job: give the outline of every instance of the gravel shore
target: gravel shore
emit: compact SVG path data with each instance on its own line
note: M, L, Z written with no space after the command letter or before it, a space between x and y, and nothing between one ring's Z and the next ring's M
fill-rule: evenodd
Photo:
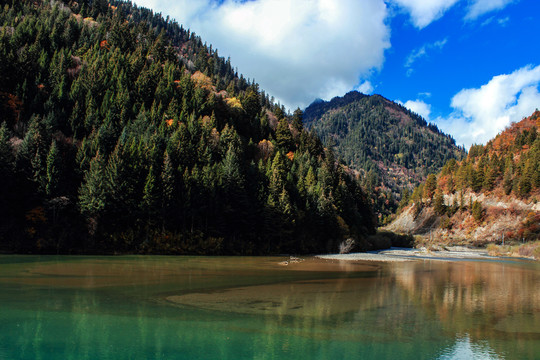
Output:
M457 259L490 259L494 257L488 255L486 250L478 249L471 249L457 246L455 247L447 247L443 250L434 251L423 248L418 249L400 248L392 248L384 250L362 253L339 254L319 255L316 257L324 259L359 261L380 261L387 262L410 261L417 259L441 260L445 261Z

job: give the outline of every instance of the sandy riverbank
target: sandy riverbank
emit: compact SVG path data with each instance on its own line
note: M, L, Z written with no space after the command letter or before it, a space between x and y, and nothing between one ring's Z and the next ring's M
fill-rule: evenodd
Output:
M361 261L381 261L386 262L409 261L417 259L443 260L468 259L496 259L496 257L489 256L486 250L482 249L472 249L457 246L453 247L447 247L443 250L434 251L423 248L418 249L400 248L392 248L384 250L362 253L339 254L319 255L316 257L324 259L340 260Z

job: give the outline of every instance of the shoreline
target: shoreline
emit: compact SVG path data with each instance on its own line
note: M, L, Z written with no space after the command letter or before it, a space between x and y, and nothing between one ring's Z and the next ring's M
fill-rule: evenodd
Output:
M430 260L448 261L459 260L496 260L502 258L489 255L487 249L471 249L458 246L447 247L443 250L429 250L424 247L418 249L412 248L397 248L393 247L389 249L380 250L361 253L337 254L316 255L317 258L332 260L357 261L401 262L419 260L419 259Z

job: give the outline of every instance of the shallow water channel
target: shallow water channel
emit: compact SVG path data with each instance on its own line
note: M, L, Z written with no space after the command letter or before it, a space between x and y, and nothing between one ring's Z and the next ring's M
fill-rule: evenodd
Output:
M0 260L0 359L385 359L536 359L540 353L540 264L528 261L442 261L420 260L396 263L335 261L312 258L285 266L279 264L287 257L204 257L126 256L114 257L28 256L1 255Z

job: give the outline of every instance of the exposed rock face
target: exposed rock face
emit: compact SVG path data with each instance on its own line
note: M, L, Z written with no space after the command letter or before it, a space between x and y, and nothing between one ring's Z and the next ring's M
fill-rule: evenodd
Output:
M478 245L490 243L522 243L540 240L540 135L540 110L510 126L485 145L472 145L467 157L461 161L451 160L447 162L437 176L430 175L425 183L416 188L410 198L409 205L404 207L395 220L386 229L398 232L419 235L429 235L431 245L454 243L464 243Z
M409 206L390 224L383 229L400 233L407 233L419 235L427 234L438 227L440 223L440 218L435 213L432 207L424 208L417 214L414 206Z
M412 204L405 208L392 223L385 227L385 230L422 236L426 240L438 241L444 244L457 244L484 245L490 243L502 243L503 239L514 239L521 240L530 236L530 232L538 227L540 220L540 203L532 201L528 202L511 197L501 198L492 195L468 193L462 197L467 200L461 207L453 204L460 204L457 194L445 196L445 205L449 208L455 205L457 209L453 215L438 215L431 204L425 205L421 208ZM482 217L478 220L474 218L470 203L478 202L482 209Z

